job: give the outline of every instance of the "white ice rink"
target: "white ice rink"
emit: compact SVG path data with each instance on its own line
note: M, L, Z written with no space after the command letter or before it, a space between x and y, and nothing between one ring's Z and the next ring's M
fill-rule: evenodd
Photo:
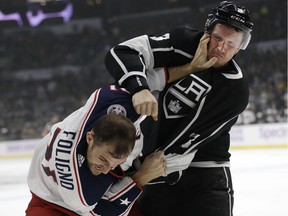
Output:
M284 149L274 149L252 150L235 150L231 151L232 155L231 162L231 167L234 183L235 197L234 216L288 216L288 148ZM30 199L30 193L26 184L26 177L30 161L30 159L11 159L7 160L0 160L0 216L24 216L26 207Z

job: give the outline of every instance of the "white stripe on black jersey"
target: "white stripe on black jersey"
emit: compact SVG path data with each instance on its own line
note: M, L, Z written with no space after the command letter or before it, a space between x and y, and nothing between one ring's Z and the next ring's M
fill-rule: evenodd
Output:
M196 73L166 86L159 96L159 121L156 123L152 121L149 124L150 118L146 119L147 123L143 125L143 129L146 154L159 147L165 149L167 154L185 154L198 150L192 161L197 162L205 161L228 162L230 155L228 151L230 146L229 131L236 121L238 116L247 106L249 93L248 84L246 79L240 68L234 60L231 60L228 65L223 68L217 70L212 68ZM149 72L151 67L156 68L182 65L191 61L196 51L200 39L204 33L194 29L183 27L179 27L161 36L142 36L138 42L136 38L127 43L123 43L119 46L114 47L115 54L121 56L122 63L128 70L124 72L120 69L112 55L108 53L105 60L107 68L114 78L118 80L121 79L124 86L130 85L134 81L129 77L125 83L125 78L130 71L134 74L135 68L139 68L139 73ZM127 61L122 47L126 45L125 50L134 50L129 53ZM149 63L143 66L142 61ZM133 59L133 65L128 63ZM143 50L148 51L143 54ZM152 145L151 140L155 140ZM153 149L148 148L153 145ZM145 47L148 43L149 47Z

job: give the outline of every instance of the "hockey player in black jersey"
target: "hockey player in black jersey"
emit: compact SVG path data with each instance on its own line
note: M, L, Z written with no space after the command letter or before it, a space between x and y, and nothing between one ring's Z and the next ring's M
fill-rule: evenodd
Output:
M231 216L233 207L233 191L230 170L230 155L229 150L230 144L229 131L237 120L238 116L247 106L249 94L248 84L245 75L233 58L241 50L245 50L249 43L253 24L250 19L248 10L244 7L229 1L224 1L211 11L207 19L204 32L186 27L178 27L161 36L149 35L143 35L124 42L112 48L106 55L106 67L116 80L133 94L132 100L136 111L141 114L151 115L155 121L151 118L147 119L141 125L144 135L144 155L159 148L165 150L166 170L167 177L145 187L144 193L140 196L140 206L144 216L173 216L177 215L186 216Z

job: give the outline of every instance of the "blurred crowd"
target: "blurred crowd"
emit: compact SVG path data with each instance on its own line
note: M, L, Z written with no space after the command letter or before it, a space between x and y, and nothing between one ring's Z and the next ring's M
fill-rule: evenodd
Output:
M88 25L80 29L75 25L75 30L68 32L58 31L48 26L0 31L0 140L39 138L46 133L52 123L60 120L82 105L93 91L98 87L114 82L105 69L104 62L105 53L114 45L122 41L140 34L164 33L171 28L178 25L187 25L202 29L208 12L206 8L197 7L197 10L179 4L179 8L169 9L158 11L156 5L154 11L141 11L142 13L128 15L120 14L116 17L108 16L92 19L101 19L101 27ZM260 4L253 4L252 18L255 24L252 41L248 49L236 56L236 60L250 80L250 99L248 107L239 117L238 124L274 123L287 121L287 5L287 1L281 0L274 1L264 1Z

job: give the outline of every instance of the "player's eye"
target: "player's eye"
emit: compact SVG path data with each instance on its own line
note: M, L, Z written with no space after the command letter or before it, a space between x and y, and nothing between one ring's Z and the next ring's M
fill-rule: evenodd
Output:
M99 158L101 162L106 163L104 164L109 164L109 163L106 158L105 158L102 156L99 157Z
M223 38L215 34L212 34L211 37L218 42L222 42L223 40Z

